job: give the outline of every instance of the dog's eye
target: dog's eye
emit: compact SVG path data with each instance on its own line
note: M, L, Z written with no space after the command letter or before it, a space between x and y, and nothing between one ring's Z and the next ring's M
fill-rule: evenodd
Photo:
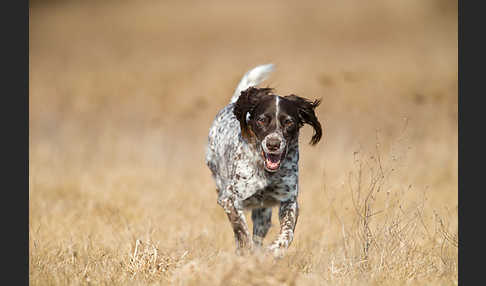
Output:
M256 122L257 122L257 124L261 126L265 125L266 121L266 117L261 117L259 118L258 118Z
M294 123L292 120L287 118L288 119L283 120L285 121L283 122L285 127L291 127Z

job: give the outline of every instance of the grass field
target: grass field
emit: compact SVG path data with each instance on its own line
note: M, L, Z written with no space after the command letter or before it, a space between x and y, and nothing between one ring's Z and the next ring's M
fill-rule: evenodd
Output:
M408 0L392 1L308 1L303 3L278 1L31 1L30 15L29 246L30 285L458 285L458 161L457 2ZM277 68L266 83L283 96L292 93L312 99L323 98L317 112L324 129L323 140L315 147L308 145L313 129L304 126L301 133L300 188L299 202L301 210L293 243L282 260L256 255L244 257L235 256L233 234L224 212L216 203L215 186L204 160L208 129L218 110L227 104L241 76L253 66L272 62ZM268 243L278 234L278 219L274 210L273 226L264 243Z

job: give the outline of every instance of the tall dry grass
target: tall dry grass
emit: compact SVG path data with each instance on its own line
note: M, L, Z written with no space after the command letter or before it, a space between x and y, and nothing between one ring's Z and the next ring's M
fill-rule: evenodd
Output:
M155 1L37 1L31 2L30 19L29 270L31 285L433 285L454 285L458 284L457 195L457 12L454 1L385 1L295 2ZM315 148L307 145L313 130L305 126L301 135L300 188L299 202L301 207L295 238L285 257L279 260L264 256L235 257L233 234L223 212L216 203L214 184L203 161L208 129L217 111L228 101L241 75L253 66L274 62L278 68L266 83L283 95L291 93L324 100L317 111L324 128L324 138ZM278 232L278 219L275 213L267 244Z

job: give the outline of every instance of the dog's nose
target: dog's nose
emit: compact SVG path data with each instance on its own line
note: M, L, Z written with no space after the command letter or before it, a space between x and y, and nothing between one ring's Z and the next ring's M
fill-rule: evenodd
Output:
M266 144L269 151L276 151L280 149L280 147L281 141L279 139L275 138L268 138Z

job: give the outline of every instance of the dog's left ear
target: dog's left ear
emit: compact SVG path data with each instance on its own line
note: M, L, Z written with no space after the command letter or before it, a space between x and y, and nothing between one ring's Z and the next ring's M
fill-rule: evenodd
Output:
M243 136L245 139L250 140L251 136L251 131L247 123L247 114L251 114L253 110L261 98L261 97L270 93L272 89L270 88L260 88L250 87L242 92L235 104L234 110L234 114L240 123L242 137Z
M304 123L311 125L314 129L314 133L310 141L310 144L313 145L317 144L320 140L322 136L322 128L320 123L315 114L315 109L322 101L319 99L312 101L292 94L284 97L293 102L298 108L298 112L300 120Z

